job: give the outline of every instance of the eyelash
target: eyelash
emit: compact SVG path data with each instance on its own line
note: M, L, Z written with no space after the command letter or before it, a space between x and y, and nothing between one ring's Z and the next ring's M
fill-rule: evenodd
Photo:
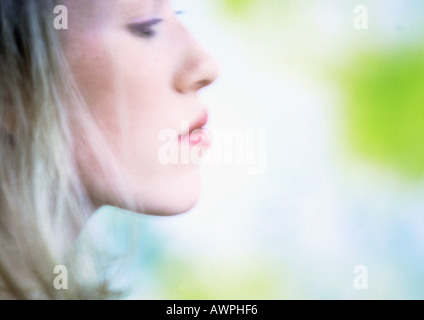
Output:
M133 23L128 25L128 29L134 34L137 36L143 37L150 38L156 35L156 31L153 30L152 27L162 22L164 20L156 18L150 20L146 22L138 23Z
M162 22L164 20L162 19L155 18L146 22L138 23L133 23L128 25L128 29L134 34L137 36L148 38L154 37L156 35L156 31L154 31L152 27ZM184 11L179 10L174 12L177 15L181 15L185 13Z

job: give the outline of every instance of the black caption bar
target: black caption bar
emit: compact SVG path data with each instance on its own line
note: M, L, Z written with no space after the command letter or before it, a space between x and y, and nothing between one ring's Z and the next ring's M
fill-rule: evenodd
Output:
M305 301L283 300L213 300L209 301L201 300L116 300L88 301L0 301L0 308L5 312L9 306L11 311L15 316L29 309L36 315L38 310L44 316L47 312L54 315L56 320L61 319L61 315L66 315L66 318L73 317L79 317L83 314L88 316L91 312L98 320L103 314L111 317L115 314L122 318L131 315L131 319L221 319L231 319L235 317L239 319L278 319L283 318L293 311L296 314L309 310L315 313L327 313L334 308L334 304L345 304L358 303L358 301ZM313 307L305 308L305 305L313 303ZM28 308L20 304L30 303ZM58 314L55 310L60 310Z

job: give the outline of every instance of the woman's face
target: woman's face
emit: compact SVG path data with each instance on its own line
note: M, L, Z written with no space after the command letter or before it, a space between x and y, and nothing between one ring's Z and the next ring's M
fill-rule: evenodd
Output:
M198 98L198 90L213 82L217 75L217 67L211 59L198 45L179 21L172 10L168 0L65 0L64 4L68 9L69 30L63 30L65 52L73 74L91 113L99 126L108 146L116 158L117 166L105 152L89 149L76 123L74 129L76 157L84 183L93 199L99 205L125 206L116 191L118 183L125 187L124 193L137 203L135 210L143 213L160 214L175 214L187 211L195 204L199 196L200 178L197 163L167 162L168 150L178 150L182 153L196 149L207 148L208 142L206 136L198 143L188 138L186 125L190 123L190 130L203 126L206 119L206 110ZM98 157L102 163L95 162Z

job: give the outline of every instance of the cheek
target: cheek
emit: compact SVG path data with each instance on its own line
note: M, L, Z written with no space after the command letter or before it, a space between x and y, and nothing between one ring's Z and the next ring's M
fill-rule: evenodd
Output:
M180 107L178 96L172 89L173 69L175 58L165 50L141 45L143 40L131 37L110 35L107 42L96 36L84 36L68 52L68 58L78 86L94 119L99 126L104 139L113 157L109 157L107 151L94 144L94 150L86 142L81 130L75 130L76 140L76 156L84 182L91 195L101 203L124 206L119 200L118 188L129 196L140 201L138 211L160 214L172 214L186 211L197 201L199 189L199 176L196 168L184 166L173 166L160 164L157 153L164 143L158 140L159 133L165 128L180 129Z
M102 37L94 33L93 34L75 35L71 38L70 43L67 47L66 54L68 60L74 77L78 87L90 109L95 109L98 104L100 96L106 98L113 90L113 69L112 62L106 47L102 40ZM74 38L79 40L74 40Z
M78 85L84 98L93 114L97 120L112 131L115 138L118 134L117 130L119 122L126 122L124 127L129 130L128 125L133 129L144 128L148 129L161 124L159 120L168 114L172 115L175 108L174 102L170 99L171 93L172 71L168 59L164 58L161 50L152 50L149 46L143 45L142 40L134 37L110 33L105 41L101 37L91 36L84 36L78 45L70 50L71 54L69 58Z

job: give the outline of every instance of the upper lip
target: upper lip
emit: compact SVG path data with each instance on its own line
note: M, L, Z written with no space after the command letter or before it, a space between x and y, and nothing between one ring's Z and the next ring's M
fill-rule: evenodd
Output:
M202 109L198 115L193 121L189 123L189 126L188 131L187 131L180 135L181 136L185 136L191 134L194 130L199 129L200 129L206 125L208 121L208 113L207 109Z

